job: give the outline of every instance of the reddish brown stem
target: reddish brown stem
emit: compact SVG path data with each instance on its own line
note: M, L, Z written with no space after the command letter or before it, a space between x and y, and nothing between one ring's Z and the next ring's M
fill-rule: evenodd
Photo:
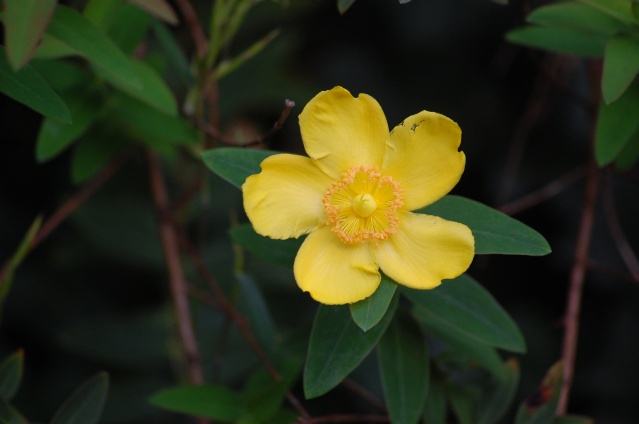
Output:
M220 308L235 324L247 342L274 380L281 381L282 377L269 359L252 332L249 324L245 317L237 311L228 299L225 293L219 286L214 276L209 272L200 255L184 235L183 231L180 231L180 240L185 251L189 256L197 271L200 275L207 283L213 292L214 297L209 296L208 294L194 287L192 290L199 298L209 304ZM309 419L310 415L292 392L288 391L286 396L291 405L297 410L304 419Z
M220 132L213 126L203 122L199 124L209 136L225 145L241 147L250 147L262 144L267 141L282 128L290 113L290 112L295 105L294 101L286 99L284 108L280 116L271 129L266 133L248 141L239 141Z
M586 173L586 166L581 166L553 181L540 189L529 194L521 198L503 205L498 208L502 212L509 215L513 215L536 205L560 193L564 190L584 177Z
M635 280L639 280L639 262L624 232L618 217L615 205L612 183L612 178L609 174L603 195L604 207L610 231L619 252L626 266Z
M557 410L557 415L564 415L567 410L569 395L573 379L578 337L580 308L584 281L588 262L588 255L594 219L599 179L599 171L593 160L589 168L586 183L584 204L573 265L571 272L569 286L565 319L565 330L562 348L563 380Z
M200 356L196 338L192 324L192 320L188 297L188 286L183 271L180 259L179 242L175 227L169 213L169 200L163 177L159 158L156 153L148 150L148 158L151 188L155 206L158 216L160 237L169 277L170 288L177 318L178 330L182 348L186 361L189 382L193 384L203 384L203 376Z
M190 31L195 44L199 59L200 58L205 58L208 48L208 43L206 37L198 20L197 15L190 1L188 0L176 0L176 3L180 10Z
M110 162L95 176L88 182L77 192L65 201L52 216L45 221L29 245L29 252L34 249L45 239L69 216L85 201L104 185L120 167L124 161L125 156L119 156ZM4 281L4 277L9 267L9 261L7 261L0 270L0 281Z

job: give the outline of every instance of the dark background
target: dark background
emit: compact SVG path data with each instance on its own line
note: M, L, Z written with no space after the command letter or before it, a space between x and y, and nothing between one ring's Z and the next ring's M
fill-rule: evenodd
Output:
M284 129L269 142L270 149L303 152L296 117L308 100L319 91L341 85L355 94L365 92L379 100L391 127L422 109L440 112L458 122L463 131L462 147L468 159L465 174L453 192L496 207L525 195L569 173L588 161L593 118L591 103L597 96L589 79L593 64L574 57L548 55L509 44L503 40L506 31L522 24L528 5L518 0L504 7L486 0L416 0L401 6L396 0L358 0L343 17L338 14L333 0L291 0L287 7L266 0L254 8L228 54L242 49L277 26L283 33L266 50L220 83L221 121L225 131L266 132L279 115L285 97L298 103ZM103 368L111 374L112 388L103 421L111 423L174 422L175 417L157 413L145 400L150 394L175 382L177 339L172 331L167 284L153 215L144 153L137 150L116 177L28 257L17 273L0 323L0 352L4 356L23 347L26 363L24 382L14 404L31 419L45 421L80 382ZM629 279L611 234L601 199L612 190L619 219L632 246L639 246L636 167L627 173L606 169L601 180L590 258L597 267L588 272L585 284L576 372L569 411L591 417L604 424L639 422L639 285ZM528 354L519 356L522 374L518 403L533 392L548 368L560 357L564 304L583 205L584 178L554 197L514 215L546 236L554 252L546 257L477 256L469 272L491 292L521 327L528 344ZM42 165L35 162L33 150L41 117L4 96L0 96L0 259L8 258L37 214L49 215L77 189L69 179L70 152ZM240 191L210 175L205 192L190 211L193 221L207 224L196 228L207 261L223 285L232 280L233 251L225 232L233 218L242 219ZM309 327L315 305L297 290L290 270L262 263L249 255L247 265L262 289L285 340L294 340ZM237 386L255 360L233 329L221 337L228 325L217 311L195 309L209 378ZM202 165L184 155L172 160L172 170L182 165L191 171ZM177 171L173 189L177 198L187 176ZM178 39L188 46L189 33L181 26L174 29ZM377 384L375 375L367 375L368 364L357 378ZM309 402L310 409L326 408L327 400ZM348 396L338 388L336 396L350 409ZM208 2L194 2L204 17Z

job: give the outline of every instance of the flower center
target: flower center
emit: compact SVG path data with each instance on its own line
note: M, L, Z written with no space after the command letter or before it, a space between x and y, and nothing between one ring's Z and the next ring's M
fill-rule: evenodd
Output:
M323 203L331 229L344 243L351 244L368 240L384 240L397 231L398 224L397 209L403 205L403 193L398 183L389 176L382 176L377 167L354 166L344 173L341 179L334 181L323 197Z
M368 218L372 213L376 211L377 207L374 197L370 194L366 193L362 193L354 198L352 203L352 207L355 212L359 215L364 218Z

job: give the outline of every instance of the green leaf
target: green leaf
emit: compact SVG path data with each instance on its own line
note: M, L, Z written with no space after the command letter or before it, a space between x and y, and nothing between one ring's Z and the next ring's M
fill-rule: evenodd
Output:
M175 25L179 22L177 16L169 4L164 0L129 0L129 1L152 15L161 19L170 24Z
M10 404L4 400L5 399L0 398L0 423L5 424L29 424L28 420L15 408Z
M4 47L0 46L0 91L15 100L25 105L48 118L55 119L59 121L68 123L71 122L71 116L65 103L33 67L27 66L15 73L6 59Z
M426 399L422 417L424 424L446 424L446 414L447 412L446 401L443 384L435 377L435 373L431 373L431 380L429 384L429 388Z
M397 314L389 325L378 346L378 359L385 398L392 423L415 424L419 421L425 403L428 389L430 374L428 350L419 327L409 315Z
M469 362L476 364L490 372L494 375L500 376L503 371L503 364L501 359L495 348L486 344L482 341L468 337L467 333L462 331L458 331L450 326L447 322L434 319L431 312L423 307L416 305L412 310L412 314L419 323L422 324L426 331L445 343L448 348L447 350L463 356Z
M222 61L216 69L215 74L217 80L219 80L233 72L239 67L245 63L250 59L259 53L275 39L280 34L280 30L276 29L271 32L232 59Z
M272 353L276 350L277 340L277 333L275 324L266 302L251 276L245 273L238 273L237 278L238 286L242 295L239 300L240 306L248 320L253 333L259 344L267 352Z
M87 68L84 64L61 59L55 60L33 60L30 65L39 72L49 85L58 92L63 93L81 89L81 87L85 87L90 85L94 79L94 75ZM72 120L69 119L68 123Z
M591 7L575 2L569 2L571 1L553 4L535 9L526 18L527 22L539 25L553 27L557 27L598 34L607 36L611 36L621 31L625 31L631 28L631 27L618 20Z
M617 100L629 87L639 71L639 37L621 34L610 38L606 46L604 57L604 62L602 80L602 92L605 103L609 104Z
M4 400L9 401L14 396L18 389L22 378L23 368L24 353L22 349L20 349L4 360L0 365L0 398Z
M206 166L212 171L225 180L237 187L240 188L248 176L261 172L260 163L269 156L280 152L264 150L233 148L216 148L202 153L202 158Z
M197 386L190 385L180 386L164 390L155 394L149 399L150 403L158 407L171 411L214 420L229 421L236 420L245 415L245 410L243 402L239 395L222 386L217 386L204 384Z
M367 332L363 332L351 319L347 306L334 306L320 305L312 328L303 380L304 392L307 399L315 398L324 394L339 384L352 371L358 366L376 345L387 327L393 316L398 303L398 296L395 296L388 312L380 323Z
M616 19L629 24L636 24L636 20L632 11L631 1L627 0L578 0L579 2L590 6Z
M105 77L112 83L117 83L123 86L128 86L131 90L141 89L141 83L135 69L125 55L108 37L105 33L97 28L85 17L73 9L63 6L58 6L46 32L72 48L94 65L100 69Z
M170 153L174 146L180 144L192 144L197 142L198 138L195 128L182 117L167 115L150 106L124 94L119 94L113 105L112 118L135 140L141 141L156 150L161 152Z
M71 179L76 184L83 183L95 175L115 154L123 149L128 144L117 132L106 123L99 123L102 125L94 125L77 143L74 149L71 164Z
M36 143L36 158L39 162L43 162L52 159L64 150L85 133L97 118L102 109L103 103L103 96L100 90L85 87L82 92L73 91L65 94L65 99L70 109L73 120L71 124L65 124L53 119L48 118L44 120L40 129Z
M119 0L88 0L82 12L83 16L89 21L98 29L106 32L115 20L116 22L119 10L123 7L123 3Z
M123 92L158 110L159 111L171 116L177 116L177 105L173 94L161 77L155 71L155 70L145 63L136 59L130 59L130 64L136 73L139 81L141 82L141 88L136 89L132 89L129 84L123 84L118 80L111 80L112 84ZM108 79L108 75L102 70L98 69L97 73Z
M430 290L417 290L401 287L403 293L415 304L425 309L424 316L428 321L436 322L443 328L447 328L451 331L463 334L468 337L492 346L498 347L515 352L525 352L526 348L524 339L516 324L488 292L472 278L465 274L453 280L446 281L437 288Z
M243 224L232 227L229 231L230 236L234 243L264 260L269 262L288 267L293 265L297 253L305 237L301 237L297 239L277 240L261 236L255 232L250 224Z
M450 384L448 387L447 393L450 401L452 411L456 417L459 424L475 424L476 420L476 413L475 413L477 394L472 387L466 386L459 386Z
M527 398L525 402L519 407L514 424L547 424L553 422L562 384L562 367L561 362L556 362L550 369L543 380L537 391Z
M16 250L8 261L4 271L5 271L4 275L0 275L0 307L9 293L15 271L22 262L28 253L32 242L40 229L42 224L42 217L38 216L33 222Z
M536 26L528 26L509 31L506 35L506 39L511 42L525 45L529 47L542 49L560 53L571 54L587 57L598 58L602 57L607 39L606 37L601 35L564 28Z
M340 14L343 14L354 4L355 0L337 0L337 7Z
M102 372L84 382L81 386L76 389L55 414L50 424L93 424L98 422L107 396L109 384L109 378L106 373Z
M122 4L114 20L109 27L107 32L112 41L127 55L134 55L135 51L145 39L150 27L152 19L145 13L136 7L130 4Z
M293 360L289 358L276 366L282 379L276 382L268 371L261 369L248 380L242 391L242 395L247 409L253 422L263 423L276 415L277 411L280 409L285 398L288 390L298 375L301 369L301 361Z
M192 87L194 80L193 72L182 48L174 38L171 32L160 21L151 21L151 28L154 35L164 56L167 58L169 66L171 67L179 81L185 90Z
M490 424L499 422L503 417L507 411L516 394L520 377L519 364L515 359L511 359L503 365L504 371L501 378L494 377L487 388L482 392L477 411L477 424Z
M627 170L631 168L636 162L639 157L639 129L630 139L626 144L619 155L617 157L616 161L616 165L619 169L623 170Z
M55 0L4 0L5 7L3 21L5 29L5 40L7 52L7 56L12 68L16 71L26 65L32 56L39 41L54 11L57 1Z
M350 305L351 316L354 322L364 331L368 331L380 322L386 313L397 289L397 283L396 283L384 275L382 275L379 287L370 297Z
M494 209L475 201L459 196L447 195L434 204L415 212L439 216L448 220L464 223L470 228L475 238L475 254L514 254L538 256L550 253L551 249L547 242L539 233L522 223Z
M635 81L618 100L611 104L607 105L602 102L600 104L597 126L595 136L595 154L598 164L601 166L607 165L616 159L630 141L639 128L639 120L630 118L629 117L639 116L639 81Z

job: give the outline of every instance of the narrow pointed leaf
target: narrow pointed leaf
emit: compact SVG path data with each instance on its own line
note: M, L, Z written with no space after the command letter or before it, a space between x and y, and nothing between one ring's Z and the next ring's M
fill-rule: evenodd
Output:
M354 4L355 0L337 0L337 7L340 14L343 14Z
M414 303L424 309L424 319L435 322L443 328L447 327L451 330L486 344L515 352L525 352L526 348L524 339L516 324L504 310L488 292L472 278L464 274L456 279L447 281L435 289L429 290L415 290L402 287L403 293Z
M84 383L77 389L73 393L65 402L56 413L52 419L51 424L93 424L98 422L107 397L109 383L109 379L107 373L101 372Z
M46 117L67 123L71 122L71 118L70 113L65 103L34 68L30 66L26 66L17 72L13 70L6 59L4 47L0 46L0 91L15 100L25 105Z
M220 63L216 70L215 75L218 80L222 79L225 76L233 72L247 61L259 53L275 39L279 34L281 30L274 30L256 42L251 46L237 56L229 60Z
M587 5L623 22L630 24L636 24L637 22L632 11L631 1L627 0L578 0L579 2Z
M619 99L608 105L601 101L600 105L597 126L595 136L595 154L597 161L600 166L604 166L612 162L617 158L639 129L639 120L635 119L628 119L629 116L639 116L639 81L635 81L624 93Z
M141 85L135 69L125 55L109 38L105 33L97 28L86 18L78 12L65 6L58 6L51 22L48 28L47 33L74 49L91 63L102 70L111 82L117 81L122 85L126 85L132 89L140 89Z
M134 138L161 152L170 152L175 145L197 143L198 137L195 128L181 116L174 116L168 115L137 100L121 93L115 102L112 117L118 124Z
M504 370L501 378L494 377L487 388L483 391L479 403L477 413L477 424L490 424L498 422L503 418L515 396L519 384L520 372L518 363L514 358L503 364Z
M424 424L446 424L446 417L447 409L444 388L440 381L434 377L434 373L431 373L431 379L428 390L422 417Z
M545 6L536 9L531 12L526 19L529 23L551 27L557 27L610 36L629 29L628 25L598 10L586 5L575 2L569 1L568 2L558 3Z
M266 302L259 289L251 276L245 273L238 273L237 278L238 286L241 293L239 304L248 320L254 335L260 345L266 352L271 353L275 352L277 343L277 336L276 327Z
M506 39L511 42L524 45L529 47L542 49L560 53L571 54L585 57L598 58L603 56L605 45L607 38L601 35L564 28L539 26L528 26L515 29L506 34Z
M65 124L53 119L45 119L40 129L36 143L36 158L40 163L51 159L55 157L64 150L85 133L97 118L102 108L102 94L98 91L90 90L83 92L73 92L65 94L65 98L69 106L73 120L70 124Z
M378 359L385 398L392 423L415 424L419 421L425 403L429 385L430 372L428 351L419 327L410 317L399 313L390 323L378 346Z
M495 348L477 339L468 337L466 332L456 330L455 328L450 326L447 322L433 319L432 312L423 307L418 305L412 309L412 313L415 318L425 329L430 334L447 345L447 351L456 353L461 355L471 362L490 372L496 376L501 376L503 369L503 364L501 359Z
M461 386L450 384L447 391L452 411L456 417L459 424L475 424L476 420L476 413L475 415L477 393L469 386Z
M14 396L18 389L22 378L24 354L23 350L19 350L6 358L0 365L0 398L4 400L9 401Z
M304 392L307 399L315 398L324 394L339 384L351 372L358 366L377 344L393 316L398 302L398 296L395 296L388 312L380 323L367 332L363 332L352 320L347 306L334 306L320 305L316 315L311 334L303 380Z
M147 14L138 8L130 4L122 4L114 20L109 27L107 33L111 40L128 56L135 56L135 51L145 39L153 19Z
M105 125L94 125L75 145L71 162L71 179L76 185L85 182L91 178L119 152L128 144L113 128Z
M448 195L434 204L415 212L434 215L450 220L466 224L471 230L475 239L475 253L480 254L514 254L538 256L548 254L551 250L546 240L536 231L517 220L478 202L460 196Z
M4 275L0 275L0 307L9 293L15 271L24 259L29 251L30 245L40 229L42 222L42 217L38 216L33 222L18 247L9 260L8 264L4 270L5 271Z
M144 10L152 15L161 19L169 24L176 25L179 21L175 12L171 7L169 3L165 0L127 0L131 3L135 5Z
M351 316L354 322L364 331L368 331L380 322L386 313L392 300L398 285L383 274L381 280L379 287L370 297L350 305Z
M29 421L14 407L6 401L0 397L0 424L29 424Z
M212 171L225 180L237 187L240 188L248 176L261 172L260 163L269 156L278 153L274 151L250 149L232 148L217 148L203 153L202 158L206 166Z
M156 406L170 411L183 413L194 416L207 418L212 420L233 421L242 417L245 413L243 401L239 395L222 386L205 385L193 386L189 385L176 387L164 390L155 394L149 399L150 403Z
M539 386L538 390L527 398L518 410L515 420L515 424L547 424L553 422L562 384L562 367L561 362L556 362L550 369Z
M637 161L639 157L639 129L630 139L626 144L619 155L618 155L615 163L618 168L622 170L627 170L631 168Z
M4 0L5 7L3 21L5 29L5 41L9 62L14 70L18 70L28 62L33 54L38 43L51 18L57 2L56 0Z
M629 87L639 71L639 37L621 34L613 37L607 43L604 56L604 62L602 80L602 91L605 102L609 104L617 100Z
M110 79L109 74L98 68L98 73L111 82L113 86L119 89L123 92L164 113L171 116L177 116L177 104L173 94L164 81L156 72L155 70L145 63L136 59L129 59L130 65L135 72L140 82L141 87L136 89L131 88L130 84L124 84L118 79Z

